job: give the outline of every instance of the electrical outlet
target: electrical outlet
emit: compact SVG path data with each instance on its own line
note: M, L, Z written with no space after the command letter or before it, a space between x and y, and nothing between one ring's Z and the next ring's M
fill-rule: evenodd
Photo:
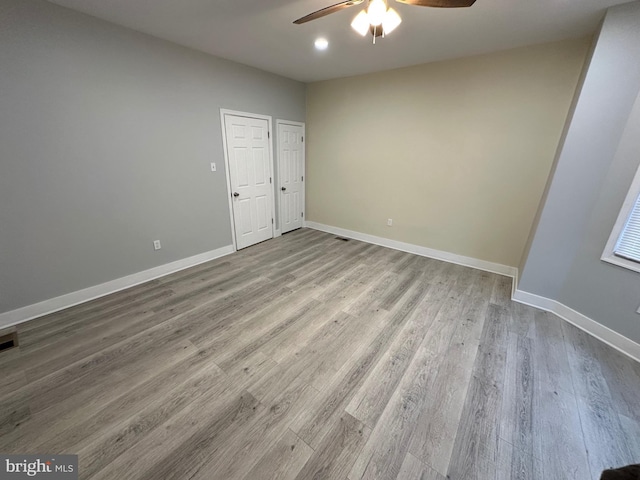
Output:
M212 162L211 165L211 170L212 172L216 172L217 170L216 163Z
M160 250L162 248L160 240L156 240L153 242L154 248L154 250Z
M388 219L387 222L387 226L391 226L393 225L393 221L392 219Z

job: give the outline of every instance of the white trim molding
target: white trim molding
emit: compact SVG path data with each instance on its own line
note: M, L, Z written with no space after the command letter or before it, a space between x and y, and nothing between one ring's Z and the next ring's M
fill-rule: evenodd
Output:
M604 250L600 260L640 273L640 263L629 259L617 256L615 253L616 248L635 205L640 195L640 166L635 175L629 190L624 201Z
M309 228L382 246L418 255L448 262L515 278L517 273L517 268L474 258L407 243L376 236L322 224L311 221L305 221L305 226Z
M555 300L520 290L515 290L512 300L553 313L562 319L587 333L640 363L640 344L637 343L615 331Z
M233 253L234 249L232 244L221 248L176 261L123 277L81 290L60 296L4 313L0 313L0 328L12 326L92 300L183 270Z

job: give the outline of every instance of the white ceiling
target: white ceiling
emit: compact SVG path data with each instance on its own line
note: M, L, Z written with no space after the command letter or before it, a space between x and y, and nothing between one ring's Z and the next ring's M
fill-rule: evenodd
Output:
M594 32L608 7L624 3L628 0L478 0L473 7L464 9L441 9L410 6L388 0L402 17L403 23L392 34L372 45L370 36L362 38L350 28L351 20L367 3L352 7L303 25L292 25L293 20L319 9L338 2L338 0L49 0L55 3L195 49L305 82L336 78L488 52L586 35ZM331 43L326 52L316 52L313 45L318 36L325 36Z

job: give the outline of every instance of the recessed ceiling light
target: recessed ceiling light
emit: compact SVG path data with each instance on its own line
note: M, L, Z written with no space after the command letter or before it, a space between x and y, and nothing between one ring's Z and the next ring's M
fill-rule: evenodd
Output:
M327 40L324 38L319 38L315 40L315 48L318 50L325 50L327 49L329 44Z

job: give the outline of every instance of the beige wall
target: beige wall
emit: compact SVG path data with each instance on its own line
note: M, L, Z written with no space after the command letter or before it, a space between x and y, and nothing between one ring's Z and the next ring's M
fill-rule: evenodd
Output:
M591 39L586 38L511 50L504 52L395 70L381 73L315 83L307 91L307 220L512 266L518 265L546 181ZM387 218L393 218L393 227L386 227Z

